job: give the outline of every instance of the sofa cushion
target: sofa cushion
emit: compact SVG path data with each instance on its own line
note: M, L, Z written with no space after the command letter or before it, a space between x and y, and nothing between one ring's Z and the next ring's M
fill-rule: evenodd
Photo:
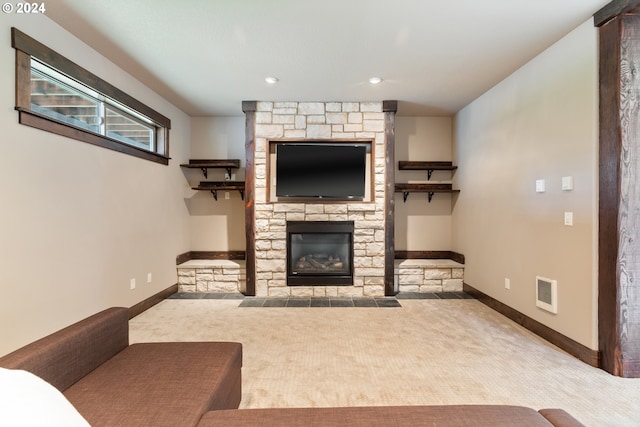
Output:
M541 409L539 412L555 426L570 427L582 425L575 420L572 416L565 411L561 409L557 409Z
M128 345L128 328L129 310L121 307L114 307L98 313L25 346L7 355L0 358L0 366L7 368L26 370L38 376L54 386L59 390L63 391L117 353Z
M298 426L313 427L320 426L381 427L396 426L419 427L427 426L450 427L549 427L554 425L537 412L530 408L516 406L492 405L449 405L445 406L412 406L368 407L317 408L253 409L216 411L205 413L197 427L259 427Z
M92 426L194 426L205 411L213 409L230 409L238 407L241 396L242 345L238 343L222 342L179 342L175 343L142 343L129 346L66 390L64 394Z
M69 402L60 391L42 379L27 371L0 368L0 425L16 427L21 426L75 427L89 427L88 423Z

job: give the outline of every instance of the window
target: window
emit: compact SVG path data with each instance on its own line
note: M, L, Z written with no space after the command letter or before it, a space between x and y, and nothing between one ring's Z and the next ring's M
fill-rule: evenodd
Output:
M16 51L16 108L19 112L20 123L160 163L168 165L168 134L170 127L170 120L21 32L13 27L12 32L12 44Z

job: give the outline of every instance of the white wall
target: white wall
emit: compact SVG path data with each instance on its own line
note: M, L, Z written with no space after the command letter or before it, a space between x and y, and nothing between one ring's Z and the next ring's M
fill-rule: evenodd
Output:
M210 192L189 190L192 186L204 180L213 181L224 181L226 169L209 169L206 180L200 169L184 170L185 187L184 200L190 215L190 229L191 251L232 251L245 249L245 216L244 203L238 191L218 191L218 201L215 201ZM232 172L236 174L235 180L243 181L245 168L245 116L240 117L196 117L192 118L191 139L191 155L193 159L240 159L240 169ZM237 107L241 111L241 104ZM230 199L225 199L227 194Z
M190 118L43 15L0 14L0 127L2 131L0 165L0 237L0 355L110 306L131 306L176 283L175 256L190 249L188 212L182 201L184 176L178 164L188 161L190 146ZM18 114L14 109L14 50L11 46L10 35L12 25L170 118L172 123L170 138L170 166L165 166L18 124ZM130 278L136 278L138 288L130 290ZM145 283L148 272L152 273L152 284Z
M410 193L405 203L402 193L395 193L395 250L422 251L426 250L441 251L451 251L452 240L452 194L436 194L429 204L426 193ZM448 171L434 171L431 180L427 181L427 171L398 171L398 161L452 161L452 117L409 117L397 116L396 120L395 139L395 179L397 183L415 182L451 182L452 173Z
M461 192L453 212L453 249L466 255L465 282L504 303L592 349L597 349L597 150L598 142L597 63L597 31L589 20L459 112L455 120L455 160L459 167L454 179ZM558 279L558 315L551 314L535 307L535 275ZM575 189L569 192L560 190L562 176L573 176ZM574 227L563 226L564 211L574 212ZM546 193L535 193L536 179L546 179ZM505 290L504 278L511 278L511 290Z

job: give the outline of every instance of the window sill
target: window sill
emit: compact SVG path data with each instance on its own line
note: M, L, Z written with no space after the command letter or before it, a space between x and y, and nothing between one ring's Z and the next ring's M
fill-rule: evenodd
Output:
M161 164L168 165L170 158L158 153L148 151L129 145L108 137L74 127L51 119L47 117L22 108L15 108L19 113L19 123L25 125L67 137L101 147L116 151Z

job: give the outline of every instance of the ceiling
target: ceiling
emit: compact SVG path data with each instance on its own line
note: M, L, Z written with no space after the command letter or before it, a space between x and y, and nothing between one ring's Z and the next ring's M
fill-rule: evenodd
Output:
M59 24L191 116L240 116L242 100L295 101L366 101L399 100L399 115L452 115L589 18L609 0L363 0L57 0L52 4L47 3L47 15ZM376 86L367 83L371 76L380 76L384 81ZM270 86L264 79L269 76L278 77L279 83Z

